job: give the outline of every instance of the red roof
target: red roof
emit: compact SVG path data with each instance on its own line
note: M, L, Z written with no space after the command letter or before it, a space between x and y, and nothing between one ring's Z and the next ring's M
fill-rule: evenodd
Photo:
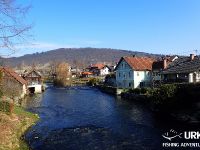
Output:
M83 72L80 74L85 75L92 75L94 73L90 72Z
M155 60L153 58L147 57L139 57L133 56L135 57L129 56L125 57L122 57L120 61L120 62L124 59L129 65L132 69L140 71L145 70L152 70L152 65Z
M0 67L0 70L5 73L11 76L15 79L22 84L27 84L27 81L25 80L20 76L13 70L11 68L5 67Z
M99 68L97 69L102 69L106 66L103 64L95 64L90 67L92 67Z

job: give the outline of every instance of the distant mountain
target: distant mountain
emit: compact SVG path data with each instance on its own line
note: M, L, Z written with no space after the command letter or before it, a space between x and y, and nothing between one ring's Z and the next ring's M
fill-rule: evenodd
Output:
M103 48L62 48L58 49L52 50L45 52L39 53L29 54L19 57L15 57L4 59L3 58L3 63L13 67L21 65L23 63L27 65L38 64L44 64L49 62L60 61L66 61L72 65L75 61L76 62L87 64L91 64L99 62L111 63L115 63L123 56L127 56L134 55L141 56L158 57L162 55L151 54L142 52L141 52L126 50L113 49Z

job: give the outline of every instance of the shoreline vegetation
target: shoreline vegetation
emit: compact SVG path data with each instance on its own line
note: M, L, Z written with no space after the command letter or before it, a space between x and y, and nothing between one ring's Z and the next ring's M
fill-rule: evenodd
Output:
M39 116L36 114L34 114L25 110L25 109L19 106L15 106L12 114L9 113L9 104L3 105L1 101L0 104L0 146L0 150L29 150L29 147L27 143L25 142L23 137L25 132L33 125L39 120ZM2 107L3 107L6 106L4 109L4 111L2 111Z
M199 90L200 92L200 84L176 83L178 84L162 84L160 87L156 88L145 88L127 89L123 89L123 91L121 94L122 99L127 100L139 102L143 104L147 104L147 108L148 107L156 114L167 116L177 121L187 124L195 125L200 124L200 104L199 99L200 95ZM116 95L116 88L107 86L105 85L96 85L97 88L106 93Z

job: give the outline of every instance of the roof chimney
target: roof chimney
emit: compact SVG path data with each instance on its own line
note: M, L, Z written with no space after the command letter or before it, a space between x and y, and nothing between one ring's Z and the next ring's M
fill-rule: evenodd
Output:
M166 57L163 61L163 69L166 69L167 67L167 61Z
M195 55L194 54L190 54L190 59L191 61L194 60Z

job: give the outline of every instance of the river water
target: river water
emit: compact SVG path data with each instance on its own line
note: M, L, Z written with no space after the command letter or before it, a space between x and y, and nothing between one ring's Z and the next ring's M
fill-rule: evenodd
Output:
M41 118L39 122L35 125L26 133L25 138L33 150L91 150L95 149L98 150L111 149L124 150L131 149L135 150L150 149L154 150L161 149L162 143L162 134L170 128L169 122L158 119L144 104L140 104L120 99L120 98L100 92L98 89L87 87L57 88L50 86L43 94L31 97L25 101L24 105L26 109L34 113L37 113Z

